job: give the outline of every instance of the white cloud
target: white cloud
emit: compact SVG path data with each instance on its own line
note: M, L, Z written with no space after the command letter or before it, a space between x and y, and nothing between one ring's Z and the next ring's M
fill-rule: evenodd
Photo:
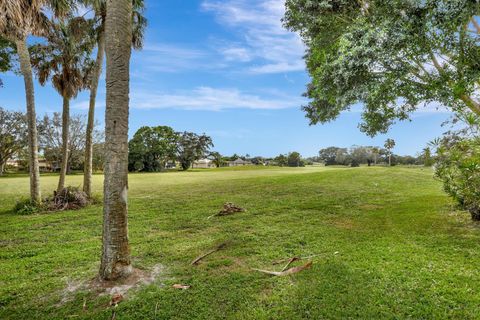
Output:
M243 48L243 52L248 54L250 59L256 58L262 61L262 64L247 68L249 72L255 74L276 73L302 71L305 69L303 60L304 50L304 46L300 38L297 34L289 32L282 27L281 19L284 14L284 0L228 0L224 1L212 0L205 0L202 4L202 9L208 12L213 12L221 24L230 28L235 28L241 35L245 44ZM230 52L223 50L219 51L223 53L226 60L231 58Z
M231 61L248 62L252 60L252 56L248 49L240 47L227 47L229 48L224 48L220 50L222 54L227 61Z
M133 60L136 66L140 68L140 70L131 70L141 77L142 74L149 74L152 72L166 72L170 73L187 71L210 68L219 68L222 66L217 63L212 63L211 53L207 52L208 51L172 44L155 44L148 44L143 48L141 52L134 53Z
M84 110L88 110L89 108L89 101L87 100L82 101L74 102L71 107L73 109ZM104 101L97 98L97 100L95 104L95 108L103 108L105 107L105 103Z
M159 94L132 90L131 99L131 104L132 108L143 109L157 109L170 108L192 110L202 110L219 111L219 110L240 108L247 109L280 109L298 107L304 102L302 98L290 97L283 95L275 95L261 96L242 92L237 89L220 89L208 87L198 87L191 91L179 92L175 94Z

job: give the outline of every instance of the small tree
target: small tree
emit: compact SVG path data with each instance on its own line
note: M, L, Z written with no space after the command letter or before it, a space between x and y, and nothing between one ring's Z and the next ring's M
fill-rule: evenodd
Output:
M433 160L431 155L431 151L430 147L427 147L423 149L422 157L423 157L424 166L429 167L433 165Z
M225 161L223 157L219 152L213 151L212 153L211 151L209 156L212 160L214 164L218 167L220 167L224 165L225 163Z
M349 165L351 162L351 158L347 148L338 148L336 152L335 160L336 164L343 165Z
M279 166L281 167L286 166L288 165L287 156L283 155L285 154L281 154L274 158L275 163Z
M337 151L342 148L340 148L332 146L330 147L319 150L319 159L324 162L324 163L326 166L330 165L334 165L338 163L336 161Z
M26 115L20 112L16 112L10 111L0 108L0 175L3 175L7 161L11 159L15 154L19 152L27 146L27 136L28 132Z
M201 159L207 153L209 148L213 146L212 139L204 134L200 135L190 132L185 132L181 133L177 133L179 137L177 143L177 158L181 165L183 170L187 170L190 168L194 161Z
M297 167L304 166L303 162L302 161L300 153L296 152L292 152L288 154L287 159L287 163L289 167Z
M392 162L392 149L393 149L395 145L395 141L394 140L389 138L389 139L386 140L384 146L387 151L388 159L388 165L391 166Z

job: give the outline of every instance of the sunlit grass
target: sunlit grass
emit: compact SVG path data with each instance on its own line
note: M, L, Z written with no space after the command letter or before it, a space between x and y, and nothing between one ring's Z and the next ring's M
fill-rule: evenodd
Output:
M480 272L480 231L465 213L455 212L429 169L395 168L238 168L130 175L129 207L129 224L133 261L137 267L148 269L160 263L167 269L155 284L132 293L117 308L117 319L269 319L371 318L478 319ZM0 319L109 319L108 297L98 297L82 290L70 295L71 300L60 304L68 283L87 281L96 275L99 263L102 214L101 205L82 210L31 216L16 216L10 211L16 200L28 195L28 177L0 178ZM289 277L275 278L253 271L249 268L279 269L271 263L277 259L313 255L313 268ZM206 219L229 200L248 210L232 216ZM190 260L225 240L228 244L227 248L208 257L197 267L190 266ZM56 187L57 176L42 177L42 188L45 195ZM93 191L100 195L103 176L95 175ZM67 184L81 186L82 175L68 176ZM192 288L184 291L170 288L173 283L188 283ZM83 310L83 301L87 301L87 310Z

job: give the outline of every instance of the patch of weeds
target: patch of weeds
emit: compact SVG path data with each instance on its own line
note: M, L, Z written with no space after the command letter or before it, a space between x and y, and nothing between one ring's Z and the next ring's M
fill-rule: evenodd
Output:
M22 199L18 201L17 201L13 209L14 213L16 213L20 215L29 215L39 213L43 211L44 209L43 205L31 200L32 199Z

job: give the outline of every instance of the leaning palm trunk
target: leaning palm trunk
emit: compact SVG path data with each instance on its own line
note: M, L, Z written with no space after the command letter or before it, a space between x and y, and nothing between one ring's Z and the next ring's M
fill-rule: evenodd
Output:
M69 117L70 119L69 97L63 97L62 123L62 158L60 170L60 174L59 181L57 189L57 193L63 190L65 186L65 180L68 167L68 162L69 156L68 158L69 134Z
M92 75L92 80L90 90L90 96L88 118L86 133L85 155L84 176L83 190L89 198L91 197L92 181L92 172L93 144L94 116L95 110L95 106L98 84L101 73L102 68L105 45L104 33L102 30L98 39L97 57L96 60L95 70Z
M132 37L132 0L107 0L106 30L106 59L107 63L106 76L106 91L105 140L104 200L103 241L101 264L99 273L101 278L107 280L114 280L128 276L132 271L128 238L127 205L128 173L128 125L129 103L129 67Z
M28 139L29 161L30 189L30 194L31 200L37 203L41 202L40 182L40 178L38 158L38 144L35 107L33 78L29 52L28 51L25 38L15 41L18 53L21 71L24 79L26 96L27 117L28 125Z

